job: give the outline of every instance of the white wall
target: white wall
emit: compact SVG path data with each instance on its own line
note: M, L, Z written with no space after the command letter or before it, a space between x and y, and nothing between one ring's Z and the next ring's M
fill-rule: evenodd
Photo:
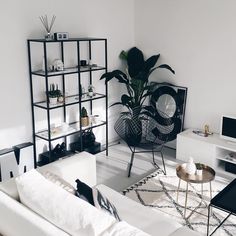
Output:
M172 66L176 72L175 76L163 71L156 72L152 79L156 79L162 81L170 77L169 82L188 87L188 94L185 121L185 127L202 128L207 123L213 131L219 131L220 117L222 113L236 114L236 76L235 72L236 64L236 29L235 25L236 19L236 2L232 0L225 1L221 0L180 0L176 1L172 0L135 0L135 37L136 45L142 49L148 56L157 53L161 53L161 63L166 63Z
M45 14L49 16L56 15L56 20L52 31L57 32L64 31L69 32L71 37L104 37L108 39L108 62L109 70L116 68L120 64L118 57L120 50L130 48L134 43L134 0L92 0L88 1L78 0L43 0L39 1L25 0L9 0L1 2L0 15L0 27L1 31L0 56L1 67L0 82L0 102L1 106L0 119L0 149L8 147L26 141L32 141L32 131L28 67L27 48L27 38L42 38L45 33L38 17ZM117 94L119 94L119 87L115 84L109 85L113 90L110 94L109 101L111 103L117 100ZM110 137L114 139L113 123L117 113L114 109L110 109Z

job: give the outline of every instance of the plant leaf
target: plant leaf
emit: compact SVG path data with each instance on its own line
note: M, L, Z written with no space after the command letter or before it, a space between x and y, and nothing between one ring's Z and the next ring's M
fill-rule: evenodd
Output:
M119 56L120 59L125 60L127 61L128 55L127 51L122 50Z
M119 82L122 83L128 84L129 82L129 81L126 74L123 72L119 70L114 70L113 72L113 76L118 79Z
M119 82L122 83L128 84L129 82L129 81L126 74L123 72L119 70L114 70L114 71L106 73L103 74L100 79L101 80L105 78L106 80L106 82L108 82L112 79L114 78L118 79Z
M159 54L157 55L152 56L145 61L144 66L144 70L147 72L149 72L152 67L154 67L157 62L158 58L159 60L160 54Z
M113 103L112 105L109 106L111 107L117 105L124 105L120 102L115 102L117 103Z
M163 65L158 66L158 68L163 68L167 69L173 73L174 75L175 73L175 72L170 66L166 64L161 64Z
M157 69L162 68L167 69L173 73L174 75L175 73L175 72L170 66L166 64L162 64L162 65L155 67L149 71L149 77L151 73Z
M122 104L124 105L129 104L129 101L133 100L131 99L133 98L125 94L124 93L121 97Z
M144 57L142 51L135 47L132 47L128 52L127 57L128 71L131 78L135 77L144 67Z

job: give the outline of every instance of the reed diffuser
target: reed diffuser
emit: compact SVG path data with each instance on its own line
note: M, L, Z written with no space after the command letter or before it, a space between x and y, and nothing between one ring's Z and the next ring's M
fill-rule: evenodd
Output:
M51 40L53 39L53 35L51 34L51 30L56 18L56 17L54 14L53 16L50 22L51 23L49 23L47 15L43 16L40 16L39 18L43 25L47 33L45 36L46 41L47 40Z

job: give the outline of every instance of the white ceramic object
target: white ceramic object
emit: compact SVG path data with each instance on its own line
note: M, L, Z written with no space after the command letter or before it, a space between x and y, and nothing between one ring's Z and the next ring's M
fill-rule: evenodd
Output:
M88 92L88 96L93 97L94 93L92 92Z
M197 175L201 176L203 172L202 168L200 171L200 169L196 169L196 175Z
M185 168L186 173L191 174L189 175L194 175L196 171L196 166L194 162L192 157L190 157L188 163L186 165L186 170Z
M51 105L56 105L57 103L57 99L59 98L55 97L49 97L49 101Z
M53 69L57 71L63 71L64 69L64 65L62 61L62 60L59 59L55 59L53 62Z

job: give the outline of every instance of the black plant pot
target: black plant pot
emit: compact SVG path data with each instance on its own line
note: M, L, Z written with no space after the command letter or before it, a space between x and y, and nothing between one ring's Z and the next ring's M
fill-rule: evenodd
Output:
M142 136L142 123L140 119L132 117L134 118L128 119L127 119L125 123L126 129L126 141L128 145L132 146L136 146L141 142Z
M140 118L140 113L141 109L137 108L136 108L131 111L133 112L128 112L122 113L117 121L116 120L115 126L115 130L120 137L130 146L138 146L142 139L142 121Z

